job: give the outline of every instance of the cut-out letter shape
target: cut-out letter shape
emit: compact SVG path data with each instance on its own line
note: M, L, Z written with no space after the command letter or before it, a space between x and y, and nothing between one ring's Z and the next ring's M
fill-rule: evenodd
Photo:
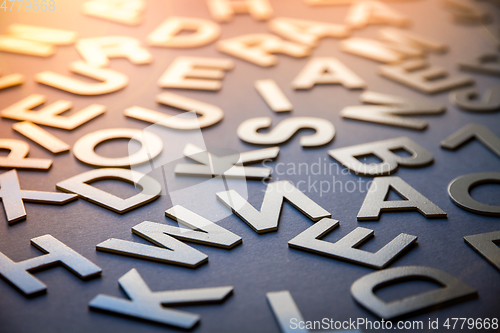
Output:
M291 328L291 324L294 320L298 323L305 323L304 319L292 297L289 291L281 291L277 292L270 292L266 293L266 297L277 321L279 326L282 333L310 333L306 328L302 328L297 327L293 329Z
M18 262L14 262L9 258L0 252L0 275L12 284L26 296L34 296L46 292L47 286L33 276L30 272L55 265L60 264L79 277L85 279L95 277L100 275L102 270L90 261L49 234L31 239L31 244L46 254L33 258Z
M466 61L462 61L458 64L463 71L464 70L483 74L500 76L500 55L487 53L486 54L482 54L473 58L473 59Z
M85 172L65 180L56 184L57 189L68 192L75 193L81 198L111 210L117 213L122 214L153 201L159 197L161 193L161 185L154 179L148 176L133 170L123 169L109 169L105 168L92 170ZM134 184L142 189L141 192L127 199L123 199L88 184L89 183L105 179L109 179L127 182Z
M0 51L7 52L36 56L41 57L49 57L55 53L55 47L51 44L33 41L29 40L25 40L10 36L2 35L0 38Z
M216 193L217 198L255 231L259 233L273 232L278 230L279 218L284 200L290 204L313 221L318 221L323 218L327 217L331 217L331 214L320 206L294 186L289 181L278 181L273 183L269 183L266 190L260 211L257 210L235 191L232 190Z
M477 214L493 216L500 216L500 206L487 205L477 201L471 197L470 190L474 187L482 184L495 183L500 183L500 172L486 172L484 173L477 173L460 176L451 181L448 187L448 193L453 203L463 209Z
M166 216L176 221L186 227L177 227L164 224L146 221L137 225L132 228L132 232L159 246L145 245L133 242L117 239L110 239L97 245L97 250L173 264L181 265L194 268L208 261L208 257L202 253L178 241L177 239L209 246L218 247L226 249L230 249L242 243L241 237L213 223L193 212L181 206L176 205L165 212Z
M427 218L446 218L447 214L441 209L399 177L391 176L393 177L375 177L367 193L364 201L358 213L357 218L358 221L372 221L379 220L381 213L385 211L417 211ZM391 201L385 200L391 190L395 191L403 200L395 200Z
M114 70L107 68L96 68L82 61L75 61L70 64L69 69L72 72L92 78L103 82L95 83L89 83L50 71L41 72L35 75L35 81L64 91L79 95L100 95L114 92L124 88L128 83L129 81L127 76Z
M161 153L163 149L163 142L159 136L151 132L134 129L119 128L117 129L106 129L93 132L82 137L74 144L73 151L74 156L80 161L86 164L99 167L125 167L144 163L153 159ZM103 142L115 139L123 139L123 138L137 141L141 143L141 149L135 153L129 156L114 158L100 156L94 150L96 146Z
M254 19L260 21L270 19L273 15L273 10L269 0L207 0L207 4L211 15L214 20L220 22L228 22L232 20L235 14L240 13L248 13Z
M102 37L81 39L77 42L76 47L78 51L87 64L96 67L105 67L109 65L109 58L121 57L126 58L134 64L139 65L144 64L148 64L152 62L152 55L148 50L142 47L140 41L135 38L124 36L111 36L107 37Z
M77 37L77 33L73 31L43 27L30 25L20 24L13 24L8 27L7 32L8 35L17 38L38 42L51 44L56 45L69 45L75 43Z
M218 58L190 57L181 56L176 58L162 75L158 82L159 86L165 88L195 89L204 90L220 90L222 86L221 81L224 77L226 71L233 69L234 65L233 61L229 59Z
M1 117L22 121L29 121L37 124L69 130L72 130L106 112L105 106L97 104L93 104L67 117L59 115L72 108L73 105L71 101L60 100L41 109L36 111L30 110L46 102L45 95L33 94L4 109L0 113Z
M71 201L77 198L74 194L70 194L53 192L47 192L27 190L21 190L17 173L16 169L0 174L0 196L7 218L9 224L25 219L27 215L24 205L24 201L29 202L55 204L61 205Z
M366 86L365 82L356 74L336 58L330 57L316 57L311 59L294 80L293 80L292 85L294 89L309 89L313 88L315 84L340 84L349 89L361 89Z
M65 30L20 24L11 24L7 30L7 35L0 36L0 51L4 51L9 52L36 56L45 57L52 56L55 52L54 45L66 45L74 43L76 39L76 32Z
M221 30L219 25L209 20L196 18L180 17L171 16L165 20L151 33L147 37L148 44L153 46L179 48L187 48L204 46L213 42L220 36ZM180 34L184 31L191 32L188 34Z
M258 130L270 127L273 120L269 117L258 117L256 118L251 118L242 122L237 129L237 134L240 139L251 144L262 145L275 145L283 143L287 141L299 130L305 128L315 129L316 133L311 135L300 137L300 143L302 147L316 147L325 145L331 142L335 135L335 128L331 122L322 118L308 117L299 117L289 118L282 121L268 133L259 133Z
M420 35L406 30L394 28L383 28L378 31L378 37L384 41L398 46L402 48L404 47L415 50L415 52L423 55L427 51L437 53L443 53L448 50L448 46L441 42Z
M223 302L233 291L233 286L166 291L152 292L136 269L132 269L120 278L119 277L118 283L129 299L122 298L100 294L93 298L89 304L89 309L105 311L149 321L181 328L186 329L192 329L200 320L200 316L189 312L170 309L163 306L168 305L187 305L201 303L218 303Z
M472 123L465 126L449 136L440 143L441 147L445 149L453 150L457 149L468 142L473 139L477 139L488 148L498 156L500 157L500 138L497 136L489 129L486 126Z
M422 56L422 51L408 47L365 38L355 37L354 37L341 41L341 50L348 53L385 63L398 63L407 58Z
M293 107L291 103L277 84L274 80L270 79L260 80L255 81L254 86L265 101L274 112L283 112L292 111Z
M397 170L398 166L409 167L422 167L430 164L434 161L433 154L407 137L400 137L398 138L384 140L347 147L334 149L328 151L329 155L345 167L358 175L367 176L376 176L389 175ZM383 161L377 164L368 164L360 162L357 158L372 154ZM400 150L401 148L413 155L406 157L399 156L392 151Z
M169 235L169 233L180 234L177 229L180 229L163 224L145 221L133 227L132 232L156 245L148 245L120 239L111 238L97 245L96 248L99 251L149 260L170 264L183 266L191 268L195 268L208 261L208 256L186 244ZM186 234L190 231L186 229Z
M387 28L379 30L379 36L383 41L361 38L357 37L348 39L341 42L341 49L346 52L378 61L388 63L397 63L408 57L420 57L425 55L426 51L432 51L438 53L444 53L448 47L444 44L436 41L404 30L392 28Z
M50 159L26 158L29 152L30 146L25 142L20 140L12 139L0 139L0 149L4 149L11 150L7 156L0 156L0 168L14 168L19 169L21 168L46 170L50 168L52 164L52 160Z
M355 2L350 8L346 18L347 25L353 28L358 29L366 27L367 25L376 24L388 24L398 26L405 26L409 25L410 21L407 17L388 6L378 1L365 0Z
M12 125L12 128L16 131L48 150L54 154L56 154L69 151L70 147L69 145L45 130L38 126L28 121L19 122Z
M356 301L371 312L384 319L391 320L396 318L434 309L440 306L444 307L452 303L457 303L477 298L477 291L451 275L435 268L419 266L405 266L381 270L364 276L354 282L351 287L351 294ZM391 302L385 302L375 295L374 291L379 288L387 285L410 280L422 280L422 279L434 282L441 286L439 289L422 293Z
M342 38L347 37L350 33L350 29L344 25L297 19L279 17L281 18L276 18L270 21L269 26L271 31L285 38L295 42L305 44L313 47L317 45L320 39L326 37Z
M444 113L446 108L443 104L421 100L413 100L391 95L384 94L370 91L366 91L360 95L360 99L366 103L381 104L377 106L372 105L354 106L348 106L341 110L340 114L343 118L347 118L405 128L417 130L424 130L428 125L428 121L412 118L405 117L409 115L435 115Z
M158 111L153 110L137 106L130 107L125 110L124 114L128 117L170 128L182 130L187 130L200 129L214 125L223 119L224 113L222 109L214 105L169 92L165 92L156 96L156 102L165 105L190 112L193 112L201 116L188 118L173 117Z
M473 24L477 24L488 23L491 19L490 15L479 8L471 2L462 0L444 0L445 7L452 13L452 18L455 23Z
M288 242L290 247L351 262L377 269L381 269L387 266L395 259L417 241L417 237L402 233L375 253L361 250L357 248L374 235L374 231L369 229L359 227L354 230L343 238L335 243L321 240L321 238L327 235L340 225L336 219L324 218L316 223L300 234Z
M498 111L500 110L500 85L498 85L493 87L486 90L481 99L477 98L479 97L478 91L474 88L463 90L450 92L449 98L452 103L461 109L471 112L478 113L484 113Z
M500 249L498 245L500 242L500 231L494 231L494 232L465 236L463 240L498 270L500 271Z
M18 73L2 76L0 71L0 90L3 89L18 85L21 85L24 81L24 75Z
M189 228L176 227L148 222L143 222L145 229L149 228L157 228L164 233L181 240L226 249L231 249L242 243L241 237L189 210L179 205L177 205L164 212L166 216ZM140 230L141 224L133 228Z
M175 166L175 175L193 175L213 178L222 175L226 177L233 178L260 179L268 179L271 175L271 169L263 167L254 167L242 166L245 164L255 163L267 160L275 159L278 155L279 151L279 147L275 147L267 148L219 157L212 154L192 144L188 144L184 149L184 156L202 164L194 164L180 163Z
M469 85L474 83L474 80L470 77L466 75L460 75L449 77L447 75L447 71L439 67L429 67L429 65L424 59L418 59L416 60L410 60L404 63L396 65L384 65L380 66L380 74L390 79L404 84L414 89L428 94L432 94L454 89L463 86Z
M295 57L304 57L310 54L311 48L308 46L287 41L284 40L279 37L269 34L248 34L228 39L222 40L217 43L217 47L219 51L226 53L263 67L268 67L277 64L278 58L272 53L280 53Z
M303 325L299 325L299 323L305 323L304 319L292 297L289 291L280 291L276 292L269 292L265 294L273 313L282 333L306 333L313 332L315 331L310 331ZM345 330L339 331L337 330L333 331L325 330L324 333L332 333L336 332L349 333L361 333L361 330Z
M95 17L127 25L137 25L142 23L142 14L146 6L146 2L143 0L91 0L82 4L82 12L86 15Z

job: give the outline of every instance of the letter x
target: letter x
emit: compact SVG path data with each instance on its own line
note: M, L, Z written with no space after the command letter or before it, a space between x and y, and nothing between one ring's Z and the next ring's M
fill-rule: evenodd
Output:
M186 157L202 164L192 164L180 163L176 165L175 172L178 175L193 175L209 177L225 176L233 178L262 179L269 178L272 170L262 167L252 167L242 166L245 164L256 163L268 159L272 159L276 158L279 152L279 147L273 147L219 157L201 149L194 145L188 143L183 152Z

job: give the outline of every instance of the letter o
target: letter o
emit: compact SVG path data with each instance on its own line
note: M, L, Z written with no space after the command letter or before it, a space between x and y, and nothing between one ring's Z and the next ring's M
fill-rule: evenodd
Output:
M153 133L136 129L105 129L90 133L84 136L77 141L73 148L73 153L77 159L86 164L99 167L123 167L140 164L151 160L160 154L163 148L163 143L160 137ZM94 150L97 145L103 142L115 139L121 139L123 138L129 138L140 142L142 146L138 152L128 156L116 158L104 157L96 154Z

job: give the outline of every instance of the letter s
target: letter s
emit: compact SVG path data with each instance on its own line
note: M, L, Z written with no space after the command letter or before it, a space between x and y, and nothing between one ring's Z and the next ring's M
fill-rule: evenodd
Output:
M267 117L258 117L249 119L241 123L237 131L238 137L242 140L251 144L266 145L274 145L283 143L290 139L299 129L308 128L314 129L316 133L300 138L300 144L304 147L315 147L327 144L335 137L335 129L332 123L324 119L312 117L295 117L286 119L282 121L273 129L267 133L258 133L257 130L271 126L272 122L271 118Z
M328 318L324 318L323 317L322 322L321 328L324 330L329 329L330 327L329 323L330 325L330 323Z

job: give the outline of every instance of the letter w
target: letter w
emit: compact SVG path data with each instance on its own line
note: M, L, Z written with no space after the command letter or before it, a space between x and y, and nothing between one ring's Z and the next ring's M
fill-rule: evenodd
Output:
M260 211L257 210L235 191L231 190L217 193L216 195L218 199L258 233L263 233L277 231L279 219L284 199L314 222L326 217L331 217L331 214L324 209L295 187L288 181L280 181L269 184L266 190Z

